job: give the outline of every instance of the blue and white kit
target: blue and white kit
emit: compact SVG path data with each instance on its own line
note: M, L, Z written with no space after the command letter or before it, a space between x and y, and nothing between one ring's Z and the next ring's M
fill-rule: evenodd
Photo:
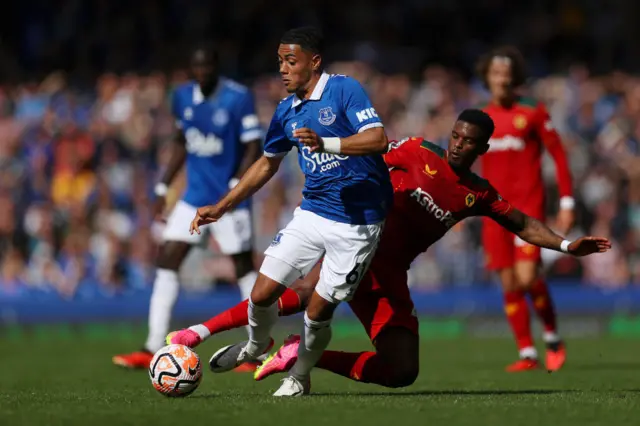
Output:
M245 144L251 141L261 139L263 135L255 109L253 97L247 88L229 79L220 78L214 91L208 98L204 97L197 82L190 82L177 88L172 98L172 111L178 126L184 134L186 141L186 188L183 196L169 216L163 235L165 241L182 241L192 244L198 244L203 236L189 233L189 224L195 216L198 207L217 203L228 190L242 160L245 150ZM211 231L223 254L237 254L251 249L252 241L251 201L246 200L214 224L206 225L201 229Z
M351 77L323 73L310 97L302 101L294 94L281 102L276 110L265 139L264 155L269 157L284 156L293 148L297 148L299 164L305 176L303 199L292 220L276 237L265 253L266 257L260 272L285 285L290 285L296 279L307 274L320 258L324 257L320 278L316 291L324 298L334 303L351 299L375 252L385 218L392 201L392 190L387 167L381 155L351 156L311 152L309 148L300 144L293 136L294 129L310 128L321 137L344 138L383 125L362 86Z

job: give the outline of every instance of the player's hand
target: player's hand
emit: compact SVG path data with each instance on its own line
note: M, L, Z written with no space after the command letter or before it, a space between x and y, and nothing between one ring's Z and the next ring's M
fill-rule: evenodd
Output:
M293 136L298 139L300 143L310 148L310 152L323 151L323 142L322 138L318 136L316 132L311 129L307 128L301 128L293 131Z
M608 251L612 246L610 242L607 238L588 236L577 239L568 246L568 253L578 257L585 256L596 253L602 253Z
M557 213L556 223L556 227L559 233L563 235L567 235L573 227L575 222L575 213L573 209L562 209Z
M218 221L222 217L225 212L225 210L217 205L212 205L198 208L195 216L191 223L190 228L190 234L196 233L201 234L199 227L206 224L212 223Z
M166 197L164 196L156 196L156 197L153 204L153 211L152 209L154 219L158 221L164 221L163 214L165 209L166 203Z

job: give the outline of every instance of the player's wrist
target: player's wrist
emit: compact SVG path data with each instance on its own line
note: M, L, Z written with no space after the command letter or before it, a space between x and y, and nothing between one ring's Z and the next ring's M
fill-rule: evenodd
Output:
M562 210L573 210L575 207L575 199L571 196L565 196L561 197L559 202L561 211Z
M337 137L325 137L327 138L322 138L323 142L323 151L327 153L336 154L340 154L341 152L341 139Z
M559 247L561 252L565 253L569 253L569 247L572 242L566 239L561 242L560 247Z
M160 197L164 197L167 195L168 191L169 188L167 184L162 182L160 182L156 184L154 188L154 192L155 196Z
M229 180L228 185L229 189L233 189L236 185L237 186L241 179L234 177Z

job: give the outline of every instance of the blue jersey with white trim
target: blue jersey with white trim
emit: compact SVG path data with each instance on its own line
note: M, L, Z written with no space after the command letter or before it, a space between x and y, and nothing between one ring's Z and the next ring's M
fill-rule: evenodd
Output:
M309 99L301 100L294 94L281 102L275 112L265 139L264 152L265 156L283 156L295 146L298 150L298 161L305 178L301 208L338 222L353 224L369 224L381 222L385 218L392 199L392 190L388 170L381 155L359 156L349 156L324 153L312 153L309 148L300 144L293 136L293 130L307 127L313 130L321 137L334 137L345 138L374 127L382 127L382 123L364 90L357 80L347 76L323 74Z
M197 207L216 203L229 189L229 182L237 172L245 151L245 143L262 138L262 133L256 113L253 97L247 88L229 79L220 78L216 89L208 98L204 97L198 84L194 82L186 83L175 90L172 101L172 112L186 139L186 185L183 200L189 204ZM248 207L250 202L246 201L238 207Z

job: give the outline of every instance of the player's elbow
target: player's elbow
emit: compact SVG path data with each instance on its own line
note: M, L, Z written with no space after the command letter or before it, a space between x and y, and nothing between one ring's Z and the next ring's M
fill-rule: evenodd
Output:
M388 140L385 132L383 127L377 127L367 130L366 132L370 133L371 137L370 142L370 147L372 152L376 154L385 154L388 150Z

